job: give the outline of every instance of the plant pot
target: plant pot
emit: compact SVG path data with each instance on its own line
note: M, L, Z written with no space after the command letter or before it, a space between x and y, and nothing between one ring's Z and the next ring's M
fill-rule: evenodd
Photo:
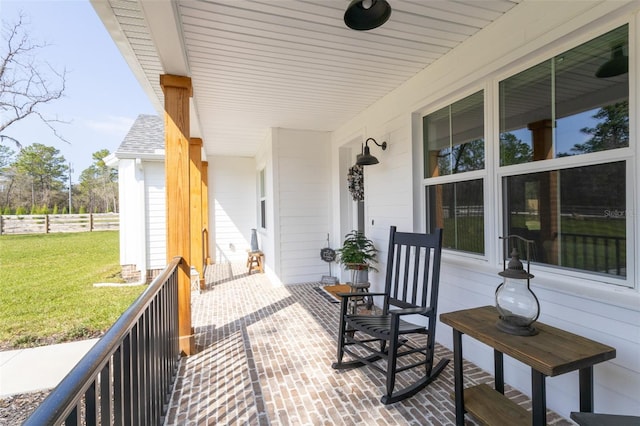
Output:
M353 264L349 264L346 268L350 273L350 282L355 284L362 283L368 283L368 265Z

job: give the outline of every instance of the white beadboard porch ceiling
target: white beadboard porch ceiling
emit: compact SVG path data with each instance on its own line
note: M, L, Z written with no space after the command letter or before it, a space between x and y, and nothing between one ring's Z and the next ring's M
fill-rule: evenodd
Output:
M94 7L158 110L162 110L163 98L158 75L166 73L190 76L193 84L192 137L202 137L208 155L254 156L268 128L275 127L329 131L334 130L507 12L523 0L388 0L392 8L391 18L381 27L370 31L356 32L344 26L343 15L349 0L210 0L92 0Z

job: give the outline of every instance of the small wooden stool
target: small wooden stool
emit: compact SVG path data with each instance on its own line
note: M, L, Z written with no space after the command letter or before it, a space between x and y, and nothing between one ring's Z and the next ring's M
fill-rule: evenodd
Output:
M367 310L372 310L373 301L372 297L368 295L370 286L369 282L360 283L356 283L348 282L347 284L350 288L350 293L358 293L362 294L362 297L355 297L350 300L350 304L348 308L350 314L355 315L357 311L358 306L365 306Z
M263 259L264 255L262 251L249 251L248 253L247 266L249 275L250 274L255 271L263 273Z

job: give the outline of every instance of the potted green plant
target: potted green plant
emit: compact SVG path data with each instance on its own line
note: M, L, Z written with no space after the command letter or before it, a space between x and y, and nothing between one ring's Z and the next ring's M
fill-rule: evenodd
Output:
M373 264L377 262L376 256L377 250L372 241L367 238L363 233L355 230L346 235L341 248L336 250L338 256L337 261L345 266L346 269L352 271L352 282L357 283L368 282L368 269L378 271Z

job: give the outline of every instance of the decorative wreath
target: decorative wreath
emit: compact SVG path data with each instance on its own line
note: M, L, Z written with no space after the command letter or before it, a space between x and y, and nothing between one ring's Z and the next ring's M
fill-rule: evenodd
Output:
M359 165L355 165L350 168L347 176L348 182L348 188L352 196L354 201L360 201L364 200L364 186L363 171L363 167Z

